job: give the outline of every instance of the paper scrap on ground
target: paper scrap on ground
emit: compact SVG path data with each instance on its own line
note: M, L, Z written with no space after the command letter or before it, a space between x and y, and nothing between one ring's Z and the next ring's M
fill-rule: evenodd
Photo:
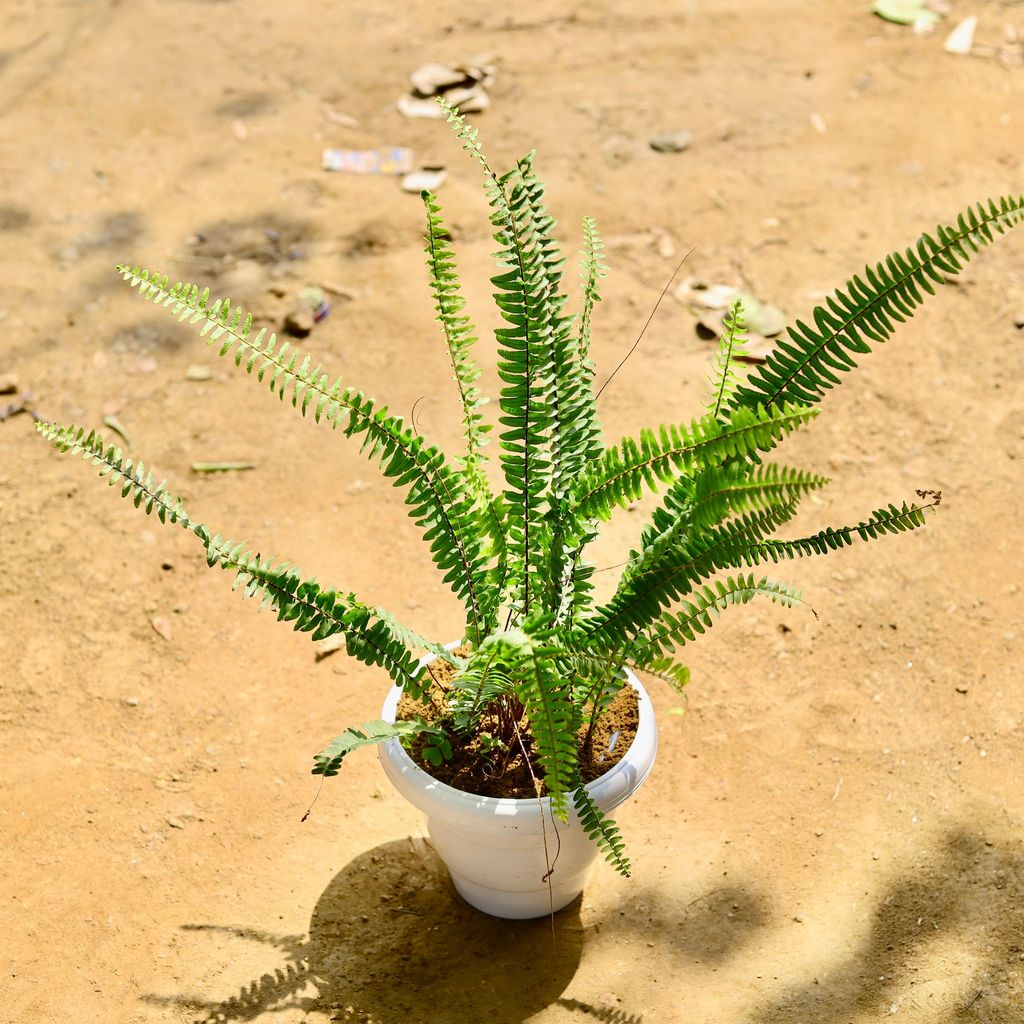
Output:
M366 150L340 149L324 149L322 159L323 170L369 175L373 174L388 175L406 174L412 170L414 165L414 155L412 150L404 147L381 147L376 149Z

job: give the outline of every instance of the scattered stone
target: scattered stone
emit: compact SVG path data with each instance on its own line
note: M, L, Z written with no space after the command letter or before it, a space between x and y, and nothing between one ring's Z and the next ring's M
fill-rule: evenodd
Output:
M197 364L190 364L186 370L185 375L185 380L198 382L205 381L212 379L213 373L208 367Z
M947 37L943 47L946 52L956 55L969 55L973 45L974 36L978 21L977 16L971 16L960 22Z
M968 687L964 686L956 685L955 690L958 694L965 695L968 693Z
M798 923L804 923L804 915L801 913L797 913L793 918L794 921Z
M441 119L446 115L435 100L440 96L462 113L473 113L485 110L490 106L490 98L486 90L494 83L494 66L462 64L450 65L429 63L413 71L410 76L412 91L401 96L396 105L402 115L409 118Z
M11 373L0 374L0 395L16 394L18 391L18 380L15 374Z
M155 616L150 619L152 627L161 637L167 641L172 640L172 630L171 623L165 618L161 616Z
M1019 330L1024 329L1024 311L1016 315L1013 321L1014 327Z
M419 194L422 190L435 191L444 183L448 175L447 171L442 166L425 166L402 177L401 184L402 191Z
M814 831L814 835L819 838L823 836L824 832L822 829L815 829Z
M140 699L136 697L127 697L122 699L122 703L129 707L137 707L140 703Z
M295 337L306 337L311 333L316 322L312 311L304 307L298 307L285 316L283 325L285 332Z
M341 634L336 634L328 637L319 643L315 652L315 661L318 663L332 654L345 648L345 637Z
M810 123L815 132L824 135L827 131L827 126L825 120L819 112L815 111L810 114Z
M689 148L693 141L693 134L688 130L679 130L681 131L660 133L649 140L649 147L657 153L677 153L682 152Z
M181 818L175 817L167 817L166 820L167 825L172 828L182 830L186 828L185 823Z
M128 373L135 375L144 375L154 373L158 368L158 364L156 359L151 356L141 356L136 361L128 370Z

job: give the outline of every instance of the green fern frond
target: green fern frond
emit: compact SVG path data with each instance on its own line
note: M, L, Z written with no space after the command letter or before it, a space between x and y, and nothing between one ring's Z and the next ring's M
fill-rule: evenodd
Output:
M314 642L341 633L345 638L345 652L366 665L382 667L394 681L415 698L422 694L424 682L418 661L404 641L410 632L398 626L393 616L362 602L352 593L343 593L323 587L314 579L303 579L297 568L288 563L251 552L244 542L236 542L211 533L203 526L195 531L206 550L208 565L236 572L233 588L242 590L244 598L259 596L261 609L270 605L280 621L290 623L295 631L310 633ZM417 642L433 648L438 647L416 636Z
M483 592L487 565L473 500L461 477L447 466L442 452L356 389L342 386L340 378L329 384L329 376L307 356L293 349L262 328L252 337L253 317L226 299L211 302L208 288L201 293L196 285L180 282L170 287L166 276L124 264L117 266L123 278L145 298L167 309L178 320L201 326L199 333L211 344L220 343L219 356L234 354L234 363L261 382L266 381L282 401L290 392L291 402L304 416L311 405L316 422L322 418L349 437L361 437L361 450L378 465L385 476L407 489L406 500L410 514L430 543L431 554L444 579L466 606L471 636L484 635L497 610Z
M490 489L481 466L487 460L482 451L487 443L487 434L492 428L485 422L481 409L488 401L476 384L481 372L471 357L471 349L477 339L470 318L464 314L465 300L461 293L454 254L449 243L449 236L441 218L441 209L433 194L426 190L420 193L427 212L426 255L437 319L441 325L461 400L466 452L460 462L481 507L491 502Z
M420 718L393 722L378 720L364 722L356 727L349 727L314 756L314 766L311 774L334 778L339 772L344 758L354 750L367 746L375 745L396 738L406 741L418 735L428 732L436 732L435 728Z
M147 472L141 460L134 464L125 455L121 448L112 444L108 445L96 431L91 431L86 435L85 429L73 425L63 426L47 422L36 422L36 429L61 452L80 456L99 468L99 473L112 486L121 484L122 497L131 497L136 508L142 507L148 516L155 510L160 521L179 525L186 529L192 529L192 523L180 499L167 492L166 481L156 482L152 472Z
M492 210L491 219L500 251L495 255L503 272L491 279L497 290L493 297L506 326L495 330L498 347L498 372L503 384L499 397L502 453L500 459L505 478L506 538L509 566L507 599L519 616L529 616L535 591L543 570L540 564L542 501L551 473L549 451L549 376L552 359L552 319L557 308L550 292L548 252L538 228L529 188L518 170L499 177L492 168L478 142L476 132L454 108L439 99L454 132L485 171L485 190Z
M666 607L690 593L716 572L746 564L756 546L792 517L796 505L788 504L742 515L720 527L696 534L685 534L673 545L660 552L659 558L647 560L642 573L635 572L622 580L611 600L579 625L579 632L583 643L589 650L601 645L620 648L628 644L662 616Z
M630 862L625 853L625 846L616 823L600 810L585 787L581 785L573 793L573 803L581 825L590 840L594 841L607 860L621 876L629 877L631 872Z
M918 503L903 502L900 506L891 503L884 508L876 510L868 518L853 526L826 529L813 535L795 540L764 540L752 546L746 555L744 564L751 565L768 560L777 563L786 559L825 554L832 550L852 545L854 540L869 541L886 534L897 534L925 526L925 511L940 506L941 496L940 492L920 491L919 497L929 500Z
M671 655L654 655L649 651L641 651L631 656L627 663L634 671L640 671L665 683L679 696L686 697L685 687L690 683L691 673L689 668L676 662ZM634 648L638 648L642 645L638 644Z
M714 362L714 368L709 383L710 389L706 410L717 419L723 409L736 393L739 380L734 368L735 361L746 355L744 331L745 325L741 300L737 299L726 313L723 322L723 330Z
M180 498L169 493L165 482L157 483L141 462L132 463L117 446L107 444L95 430L86 435L83 428L39 423L36 428L62 452L79 455L93 464L111 485L121 484L121 495L149 514L155 511L160 521L176 524L194 534L206 549L207 562L235 572L234 589L242 588L246 597L261 596L261 607L272 606L281 621L291 622L296 630L312 633L315 641L341 632L346 638L346 652L366 664L382 666L393 680L413 694L419 693L419 665L406 643L410 641L451 660L450 653L401 626L390 613L363 604L352 594L343 595L320 587L315 580L303 581L297 571L285 563L254 554L243 544L212 535L205 525L192 521Z
M661 557L662 553L692 532L706 530L733 516L749 511L783 506L795 508L802 496L827 484L827 477L775 464L751 465L743 460L713 467L694 476L681 478L667 490L661 506L655 510L641 535L639 552L632 551L622 579L642 574Z
M788 405L777 408L733 410L728 422L722 422L709 415L686 426L662 426L657 433L648 429L642 430L639 441L626 439L590 464L573 493L573 510L576 515L608 518L616 504L625 505L640 498L646 486L656 491L659 483L671 484L679 475L690 475L733 459L771 450L781 438L816 415L815 410L796 405Z
M789 341L780 341L765 363L752 373L730 401L730 407L797 403L814 404L842 380L840 375L855 368L858 357L870 351L869 341L882 344L894 333L894 322L906 321L927 295L934 295L935 287L958 273L974 254L1024 219L1024 196L1003 196L968 209L957 218L956 226L938 226L935 237L924 233L913 248L895 252L874 267L868 266L813 311L814 329L799 320L787 330Z
M593 377L593 368L589 358L592 316L595 305L601 300L599 281L606 276L608 267L603 263L604 243L595 219L589 216L583 218L584 248L581 252L580 276L583 290L583 303L578 332L580 355L583 364Z
M515 630L501 634L503 642L515 648L517 672L515 680L516 695L524 707L536 748L536 762L543 771L546 788L551 800L552 813L564 823L568 818L567 794L571 790L578 763L576 740L572 727L573 721L571 694L569 682L559 664L562 651L549 651L521 631Z
M660 671L668 671L667 658L675 648L693 640L712 626L715 617L729 606L745 604L757 597L765 597L773 602L791 606L801 601L801 591L785 584L764 578L757 580L751 574L718 581L694 591L693 600L681 602L681 610L664 614L658 622L634 641L632 647L638 666L652 672L652 664Z

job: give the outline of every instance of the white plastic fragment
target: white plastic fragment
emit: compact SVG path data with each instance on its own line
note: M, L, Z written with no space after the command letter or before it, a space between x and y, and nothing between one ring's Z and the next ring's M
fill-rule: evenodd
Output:
M970 16L959 23L948 36L944 44L944 50L948 53L959 55L969 55L973 46L974 35L978 22L977 16Z

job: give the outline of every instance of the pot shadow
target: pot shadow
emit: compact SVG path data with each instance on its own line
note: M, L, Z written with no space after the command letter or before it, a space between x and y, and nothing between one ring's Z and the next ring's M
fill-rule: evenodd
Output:
M598 1009L560 999L576 973L582 955L583 939L579 898L552 918L523 921L498 920L473 910L457 895L439 858L428 846L404 840L384 844L353 859L330 883L317 902L311 918L308 938L216 925L184 925L183 930L227 934L275 947L281 953L282 964L222 1002L183 996L145 996L144 1001L157 1005L174 1005L194 1011L204 1024L255 1020L265 1012L292 1009L327 1012L344 1021L416 1021L422 1024L460 1024L464 1021L518 1024L556 1002L602 1019L641 1020L627 1016L606 1019Z
M410 850L408 841L389 843L355 859L333 880L318 902L310 921L309 962L322 981L321 1001L356 1007L376 1020L412 1020L430 1024L462 1020L484 1020L498 1024L517 1024L558 1000L574 976L582 956L583 938L579 898L553 918L506 922L471 909L455 892L440 858L424 845L422 855Z

